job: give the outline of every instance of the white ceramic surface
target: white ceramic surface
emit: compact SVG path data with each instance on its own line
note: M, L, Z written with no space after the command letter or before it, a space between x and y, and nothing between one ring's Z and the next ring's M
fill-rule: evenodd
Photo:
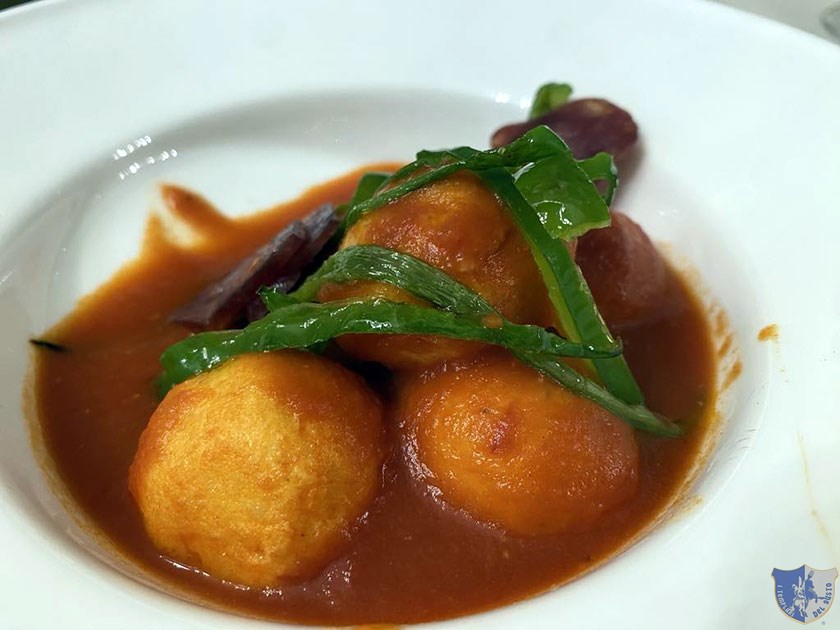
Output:
M140 231L160 180L197 188L229 213L243 213L292 196L306 187L368 161L409 158L417 148L464 144L483 146L495 125L520 118L536 85L551 79L573 82L577 94L606 96L630 110L642 128L645 156L620 193L618 204L702 273L702 282L729 316L744 368L723 405L727 420L710 466L693 491L698 504L601 569L555 592L498 611L450 622L452 626L483 628L792 628L795 624L776 607L771 569L840 566L840 395L840 255L835 242L840 224L840 48L789 28L705 2L640 1L410 2L136 0L113 2L43 2L0 14L0 559L0 626L7 628L245 628L265 625L186 604L133 581L102 561L47 488L43 473L34 462L19 404L28 358L26 339L54 322L138 251ZM758 330L771 322L779 326L779 344L758 342ZM822 618L828 628L840 628L840 605Z
M833 0L714 0L734 7L773 19L809 32L839 44L840 39L836 39L821 19L822 14L837 3Z

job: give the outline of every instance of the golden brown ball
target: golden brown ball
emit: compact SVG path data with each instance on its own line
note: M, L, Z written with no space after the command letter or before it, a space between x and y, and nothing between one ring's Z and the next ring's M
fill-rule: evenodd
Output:
M197 567L218 578L258 588L313 575L334 557L378 491L385 448L381 405L358 376L327 359L306 352L287 351L240 356L174 387L157 408L142 435L129 476L130 489L142 513L147 532L158 549L180 561Z
M406 453L413 475L451 506L465 510L476 519L498 524L510 532L521 535L545 535L586 529L600 517L631 498L637 490L639 457L633 429L594 403L580 397L500 351L485 352L469 362L445 365L414 380L403 389L399 413Z
M481 295L508 318L517 323L540 323L545 319L546 291L530 250L503 204L471 172L463 172L426 186L364 216L347 231L341 248L363 244L374 244L411 255L443 271ZM442 361L475 354L482 348L481 344L421 335L375 336L348 335L339 339L342 347L357 358L379 362L394 368L428 367ZM321 301L377 296L399 301L411 301L407 292L374 282L324 287L318 296Z

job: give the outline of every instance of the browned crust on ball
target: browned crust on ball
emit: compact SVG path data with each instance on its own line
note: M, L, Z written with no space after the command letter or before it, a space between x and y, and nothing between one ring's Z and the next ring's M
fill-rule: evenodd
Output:
M149 536L162 552L222 579L251 586L268 586L315 574L345 545L353 528L379 490L385 440L381 405L357 374L310 352L285 351L241 356L174 387L158 407L141 437L129 474L129 488L141 510Z

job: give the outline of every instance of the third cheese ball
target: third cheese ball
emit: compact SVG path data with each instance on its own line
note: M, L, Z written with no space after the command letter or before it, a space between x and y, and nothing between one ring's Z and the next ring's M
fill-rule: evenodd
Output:
M445 365L413 379L402 391L399 413L408 463L415 476L448 504L466 511L478 520L494 523L515 534L530 536L561 533L583 529L633 496L638 486L639 453L632 428L594 403L580 397L500 351L492 350L467 363Z

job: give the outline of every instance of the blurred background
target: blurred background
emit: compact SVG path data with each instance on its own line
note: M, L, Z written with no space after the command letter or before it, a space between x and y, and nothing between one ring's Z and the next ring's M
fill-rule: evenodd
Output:
M724 4L765 16L834 41L840 44L840 2L836 0L715 0Z
M767 17L787 24L840 44L840 0L707 0L718 2ZM32 1L33 0L0 0L0 10ZM670 0L677 3L683 0Z

